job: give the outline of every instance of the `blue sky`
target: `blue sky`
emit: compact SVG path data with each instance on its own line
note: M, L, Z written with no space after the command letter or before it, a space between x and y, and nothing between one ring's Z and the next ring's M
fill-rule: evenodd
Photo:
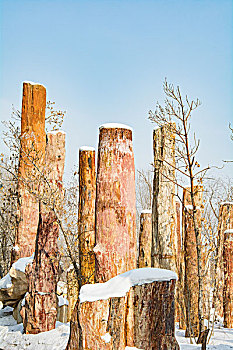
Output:
M21 109L22 81L27 80L43 83L47 89L48 99L56 102L57 107L67 111L66 118L63 129L67 132L67 146L66 175L69 176L72 166L77 164L78 148L83 145L98 146L98 127L104 122L120 122L132 126L134 131L134 149L137 168L147 168L152 161L152 135L153 125L147 119L149 110L154 108L157 100L163 102L162 83L165 77L171 82L180 86L183 92L194 98L199 97L203 104L193 115L193 129L201 140L201 144L198 156L202 166L209 164L221 165L221 159L233 159L233 143L230 139L229 122L233 124L232 111L233 80L232 69L232 8L233 2L228 0L156 0L152 1L126 0L111 1L95 0L71 1L1 0L1 46L0 69L1 88L0 92L1 120L9 119L12 103L17 108ZM228 164L220 174L233 174L233 164Z

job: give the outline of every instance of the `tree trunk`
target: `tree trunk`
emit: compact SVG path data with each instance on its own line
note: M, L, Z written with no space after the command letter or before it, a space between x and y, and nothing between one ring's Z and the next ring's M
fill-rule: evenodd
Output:
M152 266L169 269L177 272L176 261L177 244L176 229L176 219L175 194L175 123L172 123L154 130L153 138L154 160L154 170L153 193L152 216Z
M98 152L98 157L96 203L96 245L94 249L96 260L96 273L95 277L97 282L103 282L116 275L131 269L136 268L136 256L137 252L136 241L136 206L135 183L135 172L133 151L132 144L132 130L126 126L119 124L106 124L100 128Z
M198 312L199 298L199 287L198 268L198 264L197 243L193 220L193 209L190 191L190 188L187 188L187 190L183 192L183 224L184 246L185 275L185 283L184 287L185 293L186 321L186 337L194 336L198 336L199 332L199 316ZM201 186L195 186L194 191L197 214L197 221L198 229L201 230L201 215L202 193L203 190Z
M232 228L224 232L225 239L224 240L223 256L224 266L224 279L223 300L223 307L224 323L224 327L229 328L233 328L233 257L233 225Z
M135 274L139 273L143 270L143 277L147 269L137 269L118 276L107 282L107 289L104 283L92 285L90 290L89 285L83 286L80 292L80 299L77 304L72 317L70 338L66 350L73 350L79 349L86 350L125 350L125 346L148 350L178 350L179 346L175 338L174 331L174 294L175 284L174 273L166 270L152 269L158 273L158 270L171 276L162 278L158 281L154 281L153 274L153 270L148 280L145 278L144 282L135 278ZM121 283L125 276L128 281L135 281L122 293L117 282ZM88 296L84 293L89 289L92 301L88 301ZM103 289L104 301L101 297ZM114 296L110 295L113 291ZM109 291L106 296L106 291ZM130 277L134 274L133 278Z
M48 331L55 328L57 313L57 297L56 292L57 288L59 265L58 248L57 241L59 232L59 228L54 210L59 210L61 207L63 192L63 187L62 182L64 169L65 155L65 133L61 131L48 132L48 143L46 149L43 183L41 187L40 193L42 197L40 207L39 222L37 234L34 260L32 266L29 266L27 271L29 284L29 290L25 300L24 327L26 333L36 334L44 331Z
M29 288L28 293L25 298L25 316L23 322L26 334L36 334L42 332L51 330L55 328L57 313L57 300L56 291L58 279L58 272L59 266L57 242L59 228L56 222L56 218L52 212L44 213L40 211L38 231L36 242L36 247L34 260L32 265L27 265L26 272L29 282Z
M223 318L223 299L224 277L224 262L223 258L224 240L224 232L232 228L233 226L233 202L224 202L220 204L219 215L218 227L218 231L217 252L215 266L216 274L214 292L213 302L213 306L216 310L216 314Z
M139 251L138 264L138 268L151 267L151 256L152 236L152 211L150 210L143 210L141 213L140 217L140 221L139 242Z
M38 200L35 196L38 192L41 180L40 173L44 159L46 143L45 124L46 94L46 90L44 86L27 82L23 82L23 97L22 102L21 125L20 151L18 175L18 226L16 234L15 245L12 252L12 263L22 257L26 257L31 256L35 248L35 243L39 217L39 205Z
M95 149L88 147L82 147L79 151L79 223L79 256L81 275L81 285L88 283L94 283L95 267L95 258L93 250L95 243L95 208L96 186L95 163Z

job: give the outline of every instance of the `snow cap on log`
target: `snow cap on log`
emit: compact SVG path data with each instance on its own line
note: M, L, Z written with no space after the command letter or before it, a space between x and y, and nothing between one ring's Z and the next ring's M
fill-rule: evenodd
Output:
M157 281L164 281L177 280L177 276L175 272L168 270L164 269L152 268L142 268L140 269L135 269L116 276L104 283L90 284L85 285L81 287L79 298L81 303L88 301L105 300L109 298L118 297L122 297L126 295L130 288L137 285L141 285L151 283Z

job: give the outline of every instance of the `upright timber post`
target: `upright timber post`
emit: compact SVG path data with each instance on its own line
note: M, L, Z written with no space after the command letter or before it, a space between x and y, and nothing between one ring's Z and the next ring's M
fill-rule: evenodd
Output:
M136 206L135 183L135 174L134 159L132 143L132 129L126 125L109 123L101 126L99 136L97 177L96 190L96 245L94 249L96 260L96 272L95 276L96 282L104 282L120 273L136 268L136 256L137 252L136 241Z
M224 234L225 237L224 242L223 256L224 266L224 278L223 299L223 309L224 323L224 327L229 328L233 328L233 228L230 229L225 231Z
M65 158L65 133L61 131L48 132L48 141L46 149L44 173L46 178L41 189L42 200L40 202L39 222L35 247L35 254L32 266L28 266L26 272L29 283L29 288L28 293L25 299L25 310L23 323L26 333L33 334L51 330L55 328L57 313L57 287L59 267L59 257L57 240L59 233L59 228L56 215L54 209L54 204L57 210L61 210L61 205L63 193L63 177Z
M175 132L176 128L175 123L170 123L169 125L163 126L155 130L153 136L154 162L153 198L152 211L152 267L156 267L168 269L176 271L176 254L177 248L176 225L175 187Z
M184 286L184 291L186 314L186 336L197 336L198 334L199 321L198 316L198 293L199 289L198 274L198 263L197 259L196 238L193 223L192 216L193 206L191 205L191 201L190 188L183 191L183 228L184 250L185 275ZM194 186L194 194L197 212L198 225L201 229L201 216L202 194L203 190L202 186Z
M35 242L39 218L39 204L36 195L39 189L41 177L40 171L44 161L46 143L45 124L46 94L46 88L42 85L29 82L23 82L23 93L21 119L21 125L20 152L18 174L18 225L16 234L15 245L12 252L12 262L22 257L31 256L35 248Z
M152 210L143 210L141 213L140 217L140 221L139 242L139 249L138 264L138 268L151 267L151 256L152 236Z
M79 211L78 215L79 231L78 229L79 235L78 234L79 242L79 255L81 275L81 285L88 283L94 283L95 265L95 256L93 251L95 243L95 209L96 187L95 160L95 149L91 147L84 146L79 149Z
M224 264L223 255L225 235L224 232L233 228L233 202L229 202L224 202L220 203L219 213L218 228L218 238L217 247L218 247L216 263L216 285L215 289L216 289L214 296L214 305L212 306L216 308L216 313L221 317L223 317L223 299L224 277Z

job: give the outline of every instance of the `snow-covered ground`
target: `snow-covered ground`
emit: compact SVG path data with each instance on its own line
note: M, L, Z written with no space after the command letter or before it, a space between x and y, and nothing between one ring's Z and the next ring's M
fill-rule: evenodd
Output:
M8 307L0 310L0 350L25 350L23 349L31 350L64 350L66 346L69 336L69 324L65 324L58 322L56 324L56 329L48 332L44 332L37 335L29 335L23 334L23 325L16 322L12 315L12 308Z
M17 324L12 315L12 308L8 307L0 310L0 350L61 350L65 350L69 335L69 324L64 324L57 321L56 329L48 332L44 332L37 335L27 335L23 334L23 324ZM217 327L214 332L214 334L207 348L209 350L233 350L233 329L226 329L221 327ZM176 337L180 345L181 350L188 350L201 349L201 345L190 345L189 339L185 338L183 330L176 329Z

